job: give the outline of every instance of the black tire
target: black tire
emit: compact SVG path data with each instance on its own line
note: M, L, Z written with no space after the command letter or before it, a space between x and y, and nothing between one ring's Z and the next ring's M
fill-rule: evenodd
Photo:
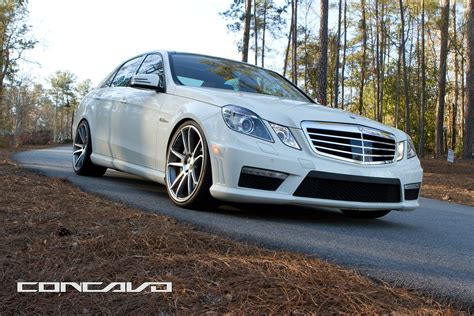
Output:
M72 163L75 173L82 176L87 176L100 177L104 175L107 169L107 168L93 164L90 158L92 152L91 135L89 126L87 121L83 120L78 125L74 139L73 148L73 159Z
M169 196L173 203L184 208L192 208L197 209L212 208L216 206L216 200L212 198L209 190L212 184L212 173L207 143L203 132L201 128L196 122L190 120L183 123L177 128L172 136L167 149L166 170L166 188ZM186 146L183 140L187 138L188 141ZM184 180L186 188L181 187ZM201 143L199 146L198 137L200 137ZM202 159L202 163L197 162ZM182 173L182 178L179 178ZM196 147L190 148L194 145ZM202 158L198 157L202 155Z
M354 218L365 219L374 219L382 217L388 214L392 210L379 210L369 211L349 210L342 210L342 211L346 216Z

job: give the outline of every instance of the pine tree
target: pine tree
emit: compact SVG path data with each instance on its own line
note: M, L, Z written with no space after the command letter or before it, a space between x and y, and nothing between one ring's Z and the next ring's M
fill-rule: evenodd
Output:
M473 159L474 145L474 0L467 0L465 16L466 18L465 27L466 37L465 35L466 58L466 101L464 113L465 117L463 147L463 157L466 159Z
M443 0L440 28L441 34L440 63L440 67L438 81L439 90L438 95L437 117L436 122L435 151L435 156L440 157L444 152L444 117L445 105L446 85L446 81L448 44L449 18L449 0Z
M319 33L320 49L320 53L318 65L318 100L322 105L327 105L327 80L328 58L328 15L329 9L328 4L328 0L320 0L320 28Z

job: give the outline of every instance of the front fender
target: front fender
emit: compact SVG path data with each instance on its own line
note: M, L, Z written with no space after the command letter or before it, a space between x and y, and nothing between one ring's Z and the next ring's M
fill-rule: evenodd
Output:
M165 172L166 162L166 154L169 142L175 131L181 123L187 120L192 120L202 127L205 137L208 142L212 135L209 135L208 129L206 126L215 121L217 116L220 116L221 111L220 107L194 100L169 94L161 106L160 113L161 117L160 117L158 129L157 160L157 169L162 172Z

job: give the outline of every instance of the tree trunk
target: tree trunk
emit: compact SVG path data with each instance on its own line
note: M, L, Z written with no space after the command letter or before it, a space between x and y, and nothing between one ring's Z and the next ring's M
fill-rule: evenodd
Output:
M461 87L461 95L460 118L460 129L459 127L462 141L464 138L465 116L464 112L465 108L465 66L465 45L461 45L461 52L460 56L461 62L460 67ZM461 22L462 28L461 32L462 34L461 43L465 44L465 21L463 18L462 24ZM465 13L467 13L467 10L465 10Z
M399 121L400 117L399 118L400 110L400 86L401 68L401 64L402 46L401 43L398 49L397 72L396 79L396 84L395 105L395 127L398 128ZM400 34L401 36L401 31Z
M22 119L22 110L21 103L19 99L20 91L20 87L16 88L18 89L11 88L13 89L10 89L9 97L10 101L16 109L15 114L12 118L13 120L14 118L14 137L13 142L15 147L18 147L20 145L19 141L19 137L21 133L21 131L22 125L21 127Z
M6 129L6 125L5 123L7 116L7 112L4 100L4 91L3 86L4 85L0 84L0 129Z
M257 6L257 0L254 0L253 10L254 24L254 37L255 55L255 60L254 64L257 65L258 65L258 25Z
M466 17L465 26L466 36L465 40L466 54L466 90L466 101L464 113L465 117L463 148L463 157L466 159L473 159L474 133L474 5L473 0L467 0L466 10L465 19Z
M346 59L347 39L347 0L344 0L344 30L343 51L343 56L341 74L341 108L344 109L345 99L344 95L345 85L345 71Z
M362 45L362 56L361 77L359 91L359 115L363 115L363 102L365 79L365 75L367 64L366 57L367 59L367 32L366 17L365 0L361 0L361 7L362 13L361 26L363 34Z
M57 116L57 96L56 98L56 104L54 104L54 119L53 136L53 142L56 143L57 143L58 137L58 133Z
M70 139L69 136L69 128L68 128L70 124L69 121L69 107L67 107L66 110L66 116L65 133L66 136L65 137L66 139Z
M454 151L456 149L457 135L457 116L459 97L459 83L458 85L459 77L459 72L458 49L458 45L456 29L456 1L453 1L452 12L453 37L453 43L454 65L454 99L452 111L451 142L451 147Z
M402 50L402 57L403 75L404 85L405 107L405 132L410 135L410 102L409 95L408 78L406 62L406 57L405 46L406 42L405 37L405 23L404 14L403 1L399 0L400 13L401 23L401 43L400 43Z
M375 53L376 81L376 90L375 111L374 116L377 121L379 121L380 98L380 68L381 68L379 56L380 56L380 34L379 11L379 0L375 0L375 17L376 31L375 38L376 44L375 49Z
M385 67L385 61L386 39L386 34L387 34L384 20L385 14L385 4L383 0L381 4L380 28L380 49L379 54L380 80L379 98L378 105L379 103L378 116L378 121L381 122L383 121L383 111L384 89Z
M424 133L425 119L426 97L426 76L425 53L425 7L424 0L421 0L421 8L422 12L421 21L421 101L420 108L419 121L418 154L422 157L424 157Z
M304 48L304 88L305 92L308 91L308 57L307 44L308 36L307 19L309 10L307 8L305 15L304 37L304 44L303 42Z
M318 100L322 105L327 105L327 78L328 56L328 0L320 0L320 28L319 32L320 48L320 53L318 65Z
M372 50L371 48L372 70L372 79L373 103L373 120L377 120L377 101L378 97L377 84L377 76L378 68L376 65L378 60L377 56L378 56L376 49L377 44L373 30L373 26L372 25L370 30L371 40L371 44Z
M288 60L290 48L292 36L293 30L293 18L291 18L290 26L288 34L288 40L286 49L285 54L284 64L283 71L283 76L286 77L286 74L288 66Z
M438 80L439 93L438 94L437 119L436 122L435 145L435 156L438 157L442 156L444 152L443 143L444 145L444 116L445 104L446 82L447 56L448 46L447 48L448 40L449 18L449 0L443 0L443 4L441 16L441 22L440 29L441 33L440 62L440 66Z
M298 0L293 0L293 21L294 19L293 28L292 49L292 82L297 85L297 31L298 25L297 20L298 22L297 15L298 17L297 10L297 6Z
M334 102L333 107L338 108L339 86L339 53L340 49L341 29L342 7L342 0L339 0L338 9L338 22L337 35L335 51L334 53L335 57L334 83Z
M60 108L60 119L59 134L60 138L58 139L62 142L64 139L64 106L63 106L61 107Z
M5 64L8 60L4 60L4 56L8 53L8 51L4 51L3 46L3 42L6 35L6 27L2 27L3 31L0 35L2 37L1 41L0 52L0 128L4 129L8 129L7 126L8 126L7 122L9 114L8 107L6 104L5 96L4 94L5 90L4 87L5 73L4 69L8 69Z
M252 0L245 0L245 10L244 29L243 40L242 57L242 61L244 62L248 62L249 41L250 37L250 26L251 14Z
M262 31L262 35L261 60L261 66L264 67L265 51L266 30L267 24L266 26L267 10L267 0L265 0L264 3L263 20Z

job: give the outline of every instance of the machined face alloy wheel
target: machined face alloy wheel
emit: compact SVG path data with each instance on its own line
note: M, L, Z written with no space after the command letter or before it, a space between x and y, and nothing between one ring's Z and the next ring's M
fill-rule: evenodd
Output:
M89 135L89 131L85 122L83 122L78 126L73 147L73 166L75 170L80 170L83 165L86 158Z
M203 166L204 162L203 139L201 134L196 127L189 125L185 125L176 133L168 150L167 169L167 182L168 190L173 199L179 202L185 202L192 197L203 178Z

